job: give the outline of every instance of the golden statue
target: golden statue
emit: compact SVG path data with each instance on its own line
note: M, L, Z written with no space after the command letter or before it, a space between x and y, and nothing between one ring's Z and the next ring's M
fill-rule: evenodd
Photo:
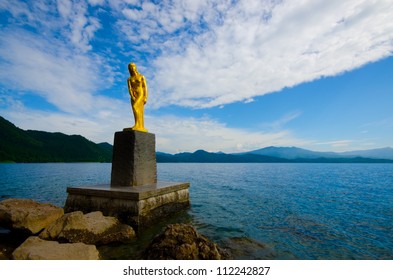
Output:
M144 132L148 132L147 131L144 126L144 106L147 102L148 92L145 77L138 72L135 63L130 63L128 66L128 71L129 69L130 76L127 81L128 83L128 88L131 99L131 103L135 121L135 125L130 130L136 130Z

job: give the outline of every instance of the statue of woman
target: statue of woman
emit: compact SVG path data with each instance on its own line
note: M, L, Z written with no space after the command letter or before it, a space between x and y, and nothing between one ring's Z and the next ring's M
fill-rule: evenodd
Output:
M144 126L144 106L147 102L148 92L145 77L138 72L135 63L130 63L128 66L128 71L129 69L130 76L127 81L128 83L128 88L131 99L131 103L135 121L135 125L130 129L140 131L147 132Z

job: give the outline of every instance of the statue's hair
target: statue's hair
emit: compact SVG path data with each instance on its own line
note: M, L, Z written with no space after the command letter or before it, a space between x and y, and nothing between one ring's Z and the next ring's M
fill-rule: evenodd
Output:
M131 66L135 66L135 70L137 71L135 71L138 75L139 73L136 67L136 64L132 62L128 64L128 69L130 72Z

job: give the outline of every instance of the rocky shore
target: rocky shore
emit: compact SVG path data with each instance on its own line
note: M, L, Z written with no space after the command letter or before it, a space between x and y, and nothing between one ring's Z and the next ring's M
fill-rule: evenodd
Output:
M117 218L105 216L99 211L84 214L79 211L67 213L61 208L50 204L45 204L26 199L8 199L0 202L0 251L0 259L29 260L96 260L103 259L98 248L102 245L112 245L137 242L139 238L131 226L120 223ZM193 226L186 224L173 224L167 226L160 234L156 236L140 257L144 259L175 259L179 260L186 259L230 259L229 254L207 238L197 232Z

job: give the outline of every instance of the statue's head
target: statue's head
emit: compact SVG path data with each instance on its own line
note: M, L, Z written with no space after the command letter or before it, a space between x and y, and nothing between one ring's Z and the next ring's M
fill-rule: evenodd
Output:
M137 73L136 64L134 63L129 63L128 65L128 69L130 73L130 74L135 73Z

